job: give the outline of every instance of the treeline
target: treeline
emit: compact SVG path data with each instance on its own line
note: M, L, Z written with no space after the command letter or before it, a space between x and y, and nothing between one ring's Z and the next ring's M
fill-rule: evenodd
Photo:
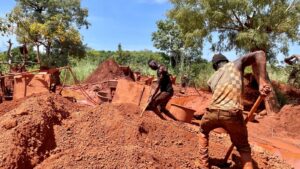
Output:
M40 67L59 67L69 65L71 66L78 77L78 79L82 81L97 68L98 65L110 58L114 59L118 64L130 66L131 70L140 72L144 75L155 75L155 72L150 69L147 64L148 60L153 59L167 66L169 71L172 75L177 76L177 81L180 82L180 77L186 74L190 81L190 85L194 84L197 86L205 87L207 79L209 78L214 71L209 61L202 59L186 60L183 67L179 64L175 66L172 64L172 60L169 56L162 52L156 52L148 50L138 51L132 51L122 50L119 45L119 49L115 51L96 50L88 48L86 50L86 55L79 57L62 57L58 58L52 57L49 59L46 55L40 54L41 60L41 64L37 64L36 59L36 53L33 49L29 47L26 66L27 70L37 69ZM268 64L268 72L271 79L277 81L286 83L291 70L291 66L280 66L272 64ZM7 73L9 69L7 62L8 62L7 52L0 52L0 72ZM13 48L11 51L13 58L13 65L20 64L22 61L22 56L19 48ZM69 84L73 83L71 76L67 75L66 79ZM64 71L61 75L64 76Z
M185 66L183 71L180 65L176 66L172 66L172 60L168 56L163 53L159 52L154 52L149 50L137 51L125 51L121 50L113 51L99 51L91 49L87 51L87 56L83 58L79 59L75 58L70 59L70 64L73 68L76 74L80 80L84 80L92 71L96 69L99 64L106 60L110 58L114 59L118 64L123 65L129 66L133 71L137 71L145 75L151 75L155 76L156 72L150 69L147 64L149 59L153 59L167 66L169 71L173 75L177 77L179 83L181 75L187 75L192 83L198 86L202 86L207 82L205 82L213 72L211 64L207 61L203 59L195 60L191 62L187 63L190 66Z
M78 77L82 81L97 68L97 66L106 60L111 58L115 60L118 64L123 65L129 66L134 71L140 72L144 75L151 75L155 76L156 72L152 70L148 67L147 63L149 59L154 59L168 67L169 72L173 75L177 77L177 82L180 82L180 77L186 74L190 81L190 85L204 88L208 86L205 84L214 71L210 62L204 59L195 60L185 63L183 71L179 64L173 68L171 59L163 53L159 52L155 52L147 50L139 51L101 51L91 49L87 51L87 56L80 59L76 58L70 59L70 64ZM271 79L277 81L281 82L286 83L291 70L291 66L280 66L276 65L268 64L268 73ZM68 78L68 83L72 83L71 78ZM249 68L248 72L252 71Z

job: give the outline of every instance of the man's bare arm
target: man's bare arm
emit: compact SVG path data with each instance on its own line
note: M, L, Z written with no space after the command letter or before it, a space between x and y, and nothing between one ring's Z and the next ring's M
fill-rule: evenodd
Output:
M243 75L244 69L248 66L252 66L252 68L254 75L257 79L258 80L260 93L263 95L267 95L270 91L270 87L268 84L266 72L266 57L265 52L261 51L255 51L257 52L252 52L241 57L234 62L237 67L241 72Z

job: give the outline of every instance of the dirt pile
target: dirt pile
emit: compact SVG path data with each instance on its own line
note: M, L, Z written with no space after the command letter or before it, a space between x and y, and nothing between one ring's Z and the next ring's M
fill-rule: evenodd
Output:
M272 84L277 91L279 93L284 96L287 102L296 104L300 104L300 89L286 84L274 81L272 81Z
M52 94L40 94L29 98L25 98L22 103L18 103L14 108L0 115L0 168L89 168L195 168L199 167L198 137L197 134L198 127L193 125L177 122L160 120L153 112L145 112L143 117L140 117L140 111L139 107L132 104L111 104L105 103L95 107L82 107L59 96ZM217 165L224 157L227 149L231 143L228 135L217 135L212 133L210 140L210 147L209 151L213 165ZM291 168L277 157L269 154L263 150L259 152L253 152L254 163L261 168ZM231 169L241 168L240 158L236 151L233 154Z
M71 120L65 121L63 127L57 128L55 135L57 135L57 147L50 157L37 167L42 168L46 167L51 168L63 167L70 168L76 167L81 168L88 166L92 166L102 168L146 168L151 166L151 168L195 168L198 159L197 152L197 139L196 135L182 128L173 125L169 122L160 120L151 113L145 113L144 117L140 118L139 115L140 110L137 106L129 104L104 104L96 108L86 112L81 112L74 114Z
M59 96L52 94L46 95L35 95L29 98L23 99L23 103L17 102L12 102L8 105L18 105L14 109L10 106L8 111L1 114L0 119L0 168L31 168L39 163L49 155L50 150L54 149L56 145L53 128L54 125L59 125L63 119L69 115L69 111L74 110L69 101ZM7 105L0 105L1 108Z
M120 77L124 77L125 75L121 68L119 66L112 58L101 63L98 67L85 81L85 83L93 83L102 82L106 80L115 79Z
M259 136L264 137L281 137L283 138L288 137L292 139L300 139L299 131L300 127L300 119L298 118L300 115L300 105L285 105L280 111L279 113L271 116L266 116L262 119L259 119L259 120L258 124L252 123L250 123L250 128L251 132L255 133Z
M284 133L289 136L300 139L299 128L300 130L300 105L285 105L281 110L279 114L279 118L278 122L275 126L277 131L280 132Z
M195 168L199 167L198 137L195 131L199 128L194 126L176 122L165 121L161 120L151 112L146 112L143 117L139 116L140 109L136 106L131 104L103 104L98 107L76 113L72 113L68 120L64 120L62 125L54 127L56 142L56 147L51 153L50 157L45 160L35 168L84 168L88 167L103 168ZM223 137L216 135L212 135L210 142L210 154L212 157L212 163L216 164L226 155L224 151L231 144L227 135ZM291 168L276 157L269 158L269 154L265 153L254 154L255 162L260 168L269 168L273 166L281 168ZM231 168L240 168L240 160L235 151Z

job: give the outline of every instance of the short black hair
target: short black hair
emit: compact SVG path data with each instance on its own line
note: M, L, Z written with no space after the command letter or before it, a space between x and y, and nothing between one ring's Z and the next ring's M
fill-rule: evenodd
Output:
M218 64L222 62L224 62L228 63L230 61L226 58L227 57L222 54L221 53L213 55L212 61L213 67L216 71L218 68Z

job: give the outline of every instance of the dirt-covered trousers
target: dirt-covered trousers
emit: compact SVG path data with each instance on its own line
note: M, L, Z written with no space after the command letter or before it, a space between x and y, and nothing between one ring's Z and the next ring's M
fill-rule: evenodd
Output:
M205 135L205 139L208 139L209 132L214 129L217 128L221 127L225 129L228 133L232 142L237 149L240 153L251 153L250 144L249 146L248 138L248 134L246 124L243 117L242 112L241 110L231 111L226 111L220 110L216 109L218 110L208 110L204 115L202 118L200 126L200 132Z
M173 93L167 92L161 92L154 98L153 99L150 105L150 108L157 108L157 106L161 106L160 107L161 110L165 110L166 106L168 102L171 98L173 95Z

